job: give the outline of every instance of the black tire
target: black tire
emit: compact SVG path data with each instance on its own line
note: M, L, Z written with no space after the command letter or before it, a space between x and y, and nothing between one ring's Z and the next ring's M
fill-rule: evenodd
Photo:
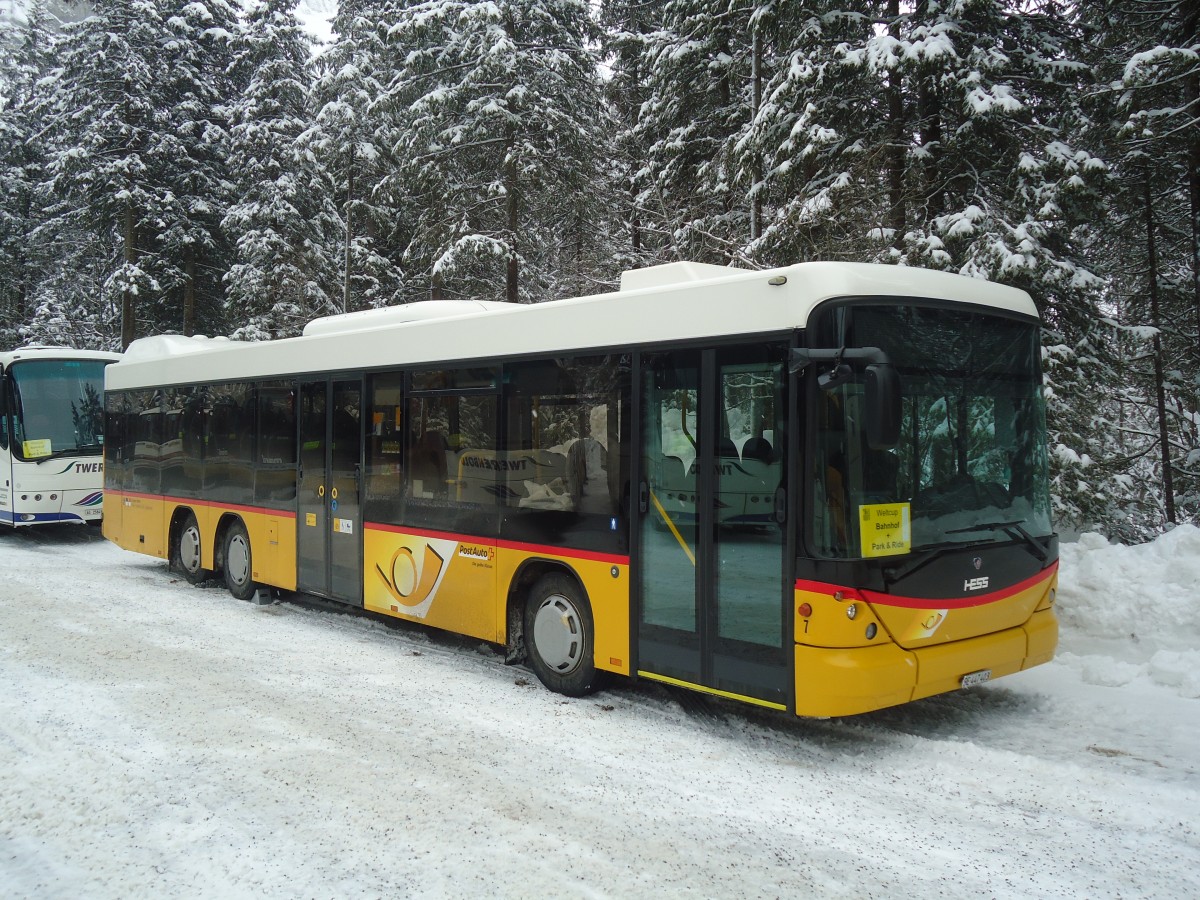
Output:
M170 567L182 575L190 584L198 584L212 577L212 571L201 567L201 538L197 521L193 513L187 512L183 518L176 532L170 550Z
M225 533L223 560L224 580L229 591L236 598L242 600L250 600L256 593L258 586L252 577L253 564L250 540L244 524L239 520L231 524Z
M539 679L550 690L569 696L585 696L599 687L599 675L594 664L594 629L590 606L576 582L566 575L557 573L544 576L536 582L527 597L524 616L524 637L529 664Z

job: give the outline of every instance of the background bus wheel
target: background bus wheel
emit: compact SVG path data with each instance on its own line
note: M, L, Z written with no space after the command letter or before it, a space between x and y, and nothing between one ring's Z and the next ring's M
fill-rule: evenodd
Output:
M574 580L564 574L551 574L541 578L530 591L525 608L524 637L531 667L545 686L554 691L569 696L582 696L596 689L599 681L593 658L594 631L590 607Z
M201 567L201 539L197 521L194 515L189 512L183 519L177 532L171 550L170 566L192 584L198 584L211 577L212 572Z
M230 526L226 534L223 557L225 583L231 594L237 599L248 600L254 596L257 586L252 577L252 563L251 544L243 522L237 521Z

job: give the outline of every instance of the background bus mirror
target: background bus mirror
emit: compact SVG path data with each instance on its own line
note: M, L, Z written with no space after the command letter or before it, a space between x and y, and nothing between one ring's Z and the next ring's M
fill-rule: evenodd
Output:
M901 403L899 379L893 366L889 364L873 364L865 368L865 395L867 411L866 432L868 445L873 449L889 449L895 447L899 439L901 412Z
M850 365L841 362L829 371L818 376L818 385L822 390L829 391L848 383L854 379L854 372Z

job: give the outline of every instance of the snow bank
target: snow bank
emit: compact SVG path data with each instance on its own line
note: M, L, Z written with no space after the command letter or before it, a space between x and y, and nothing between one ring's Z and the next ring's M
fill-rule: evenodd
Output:
M1061 545L1062 568L1071 576L1062 580L1058 604L1062 635L1059 658L1080 672L1088 683L1117 687L1144 678L1188 698L1200 698L1200 527L1180 526L1151 543L1133 546L1111 544L1099 534L1083 534L1077 543Z

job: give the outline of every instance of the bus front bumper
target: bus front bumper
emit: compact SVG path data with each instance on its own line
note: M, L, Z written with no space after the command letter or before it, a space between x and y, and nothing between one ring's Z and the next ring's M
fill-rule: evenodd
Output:
M964 676L985 671L990 672L989 680L1050 661L1057 645L1058 623L1052 607L1035 612L1024 625L953 642L908 651L891 642L845 649L812 647L799 644L795 646L796 715L829 718L863 713L959 689Z

